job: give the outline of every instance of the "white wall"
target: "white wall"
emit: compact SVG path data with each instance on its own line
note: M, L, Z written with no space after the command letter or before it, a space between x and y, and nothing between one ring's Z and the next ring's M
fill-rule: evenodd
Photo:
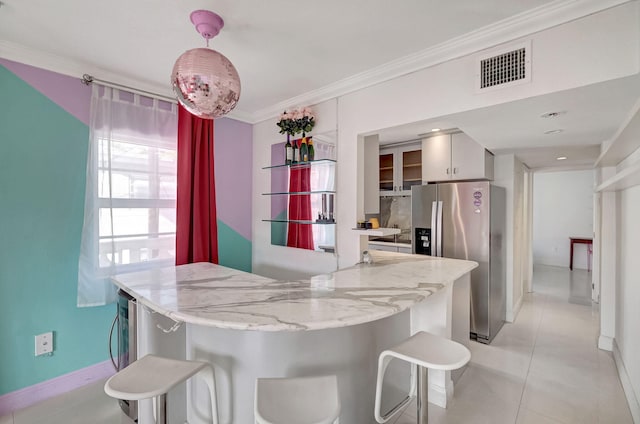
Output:
M630 405L635 419L640 419L639 414L638 402L640 394L640 325L640 279L638 272L638 249L640 242L640 186L636 186L619 193L619 229L618 233L619 275L616 291L616 323L615 342L626 373L629 379L630 387L625 387L627 397L631 399Z
M511 313L509 313L509 307L507 307L507 321L512 322L514 321L521 307L525 290L525 276L526 274L524 269L526 262L527 249L526 244L531 242L526 238L527 232L526 214L525 205L526 205L525 196L526 191L525 186L527 168L523 163L516 158L514 165L513 208L513 231L514 245L513 272L513 283L511 301Z
M530 266L527 259L530 241L528 237L528 226L526 208L527 203L525 197L527 192L525 184L527 180L526 175L527 170L523 163L512 154L496 155L494 163L494 184L505 188L506 194L506 224L505 245L506 253L506 319L509 323L514 321L522 304L523 296L526 291L526 285Z
M577 171L534 173L533 202L533 256L535 264L540 264L564 267L569 267L570 237L593 237L593 200L594 170L588 170ZM575 244L574 249L574 268L587 269L587 260L586 245Z
M524 189L524 216L523 220L524 224L524 241L523 264L522 268L523 276L523 288L525 292L533 292L533 283L532 279L533 275L533 182L534 174L528 169L525 174Z
M613 345L616 329L616 293L618 282L618 240L619 224L617 192L601 192L600 197L601 203L599 227L596 232L596 242L599 249L600 265L599 263L600 281L600 334L598 344L599 348L609 351L613 350ZM600 182L612 177L616 169L612 167L600 168Z
M349 198L349 204L340 203L339 220L349 226L364 217L364 144L362 134L371 134L377 130L445 115L591 84L638 72L638 26L636 19L638 4L634 2L607 10L531 36L533 48L533 82L478 95L474 89L475 56L470 55L385 82L341 97L338 106L338 166L340 176L337 189L341 199ZM348 231L339 231L340 266L347 266L357 262L363 244L359 237ZM600 56L607 57L606 61L594 59Z
M284 142L287 136L279 134L275 119L254 125L253 132L253 172L252 249L252 272L258 274L274 278L288 278L292 279L308 277L312 275L330 272L337 269L337 256L333 254L275 245L271 245L271 223L261 221L270 218L271 196L262 195L271 191L271 172L262 168L270 165L271 157L271 145ZM336 124L336 100L331 100L318 105L313 105L317 123L311 135L324 134L332 134L335 138ZM335 207L338 212L341 206L342 196L337 193Z
M338 266L349 267L360 260L360 252L366 248L366 237L359 236L350 230L358 220L364 218L364 168L376 164L365 164L364 139L363 134L374 134L376 130L438 117L450 114L583 86L638 73L638 45L637 2L632 2L528 36L532 43L532 82L479 94L474 90L476 55L469 55L356 91L338 98L333 117L337 117L338 140L337 145L337 197L336 201ZM254 212L254 270L289 265L303 270L306 263L319 264L296 250L269 245L269 225L260 221L268 201L260 193L267 191L268 179L261 169L268 156L268 145L283 139L278 136L274 118L255 125L254 132ZM319 125L326 119L331 119L328 112L326 118L321 116L318 120ZM293 258L283 258L285 252L294 254Z

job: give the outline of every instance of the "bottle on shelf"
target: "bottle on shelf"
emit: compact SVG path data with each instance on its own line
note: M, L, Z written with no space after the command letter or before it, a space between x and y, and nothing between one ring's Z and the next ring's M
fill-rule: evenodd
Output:
M290 137L287 133L287 141L285 145L285 164L289 165L292 163L293 159L293 149L290 141Z
M295 164L299 162L300 160L299 154L299 150L297 146L297 140L294 140L292 144L292 164Z
M300 149L300 161L303 162L308 162L309 158L308 155L308 151L307 138L303 135L301 142Z
M333 194L329 194L328 199L329 199L328 214L328 221L331 222L335 222L334 217L334 196Z
M315 153L313 143L312 136L309 136L308 139L307 143L308 145L308 157L309 161L313 161L315 156Z

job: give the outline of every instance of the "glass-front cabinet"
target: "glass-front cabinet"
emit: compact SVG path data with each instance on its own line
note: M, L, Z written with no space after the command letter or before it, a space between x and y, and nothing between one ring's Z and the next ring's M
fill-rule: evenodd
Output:
M421 143L417 142L400 146L381 148L379 158L379 172L380 196L399 195L410 195L411 191L411 186L422 184L422 160Z

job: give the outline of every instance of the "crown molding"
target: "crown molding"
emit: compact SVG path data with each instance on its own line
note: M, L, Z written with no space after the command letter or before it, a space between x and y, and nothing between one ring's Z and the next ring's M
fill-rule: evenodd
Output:
M455 59L536 33L617 6L638 0L557 0L542 6L538 7L468 33L422 51L403 57L380 66L349 77L328 85L279 102L272 106L253 112L254 123L273 118L286 108L301 104L315 104L408 74L451 60Z
M237 109L234 109L226 115L224 117L247 123L252 124L256 123L254 116L250 113L236 108Z
M325 86L279 102L269 107L252 112L237 110L232 111L227 117L252 124L272 118L288 107L303 104L317 104L377 84L451 60L521 38L622 4L634 2L639 0L558 0L492 24L416 53L403 57L380 66L354 75ZM97 67L86 62L65 58L0 39L0 57L55 72L80 78L86 72L97 78L169 97L174 97L170 87L128 77Z

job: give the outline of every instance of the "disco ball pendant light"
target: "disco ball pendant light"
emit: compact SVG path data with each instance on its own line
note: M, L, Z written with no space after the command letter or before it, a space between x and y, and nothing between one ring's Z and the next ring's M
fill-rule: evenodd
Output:
M225 115L235 107L239 99L241 86L239 76L233 64L222 54L212 49L208 48L209 40L217 35L224 25L224 20L218 15L208 10L197 10L191 13L190 18L196 29L207 42L207 48L197 48L186 51L176 60L172 73L172 85L180 104L191 113L201 118L212 119Z

